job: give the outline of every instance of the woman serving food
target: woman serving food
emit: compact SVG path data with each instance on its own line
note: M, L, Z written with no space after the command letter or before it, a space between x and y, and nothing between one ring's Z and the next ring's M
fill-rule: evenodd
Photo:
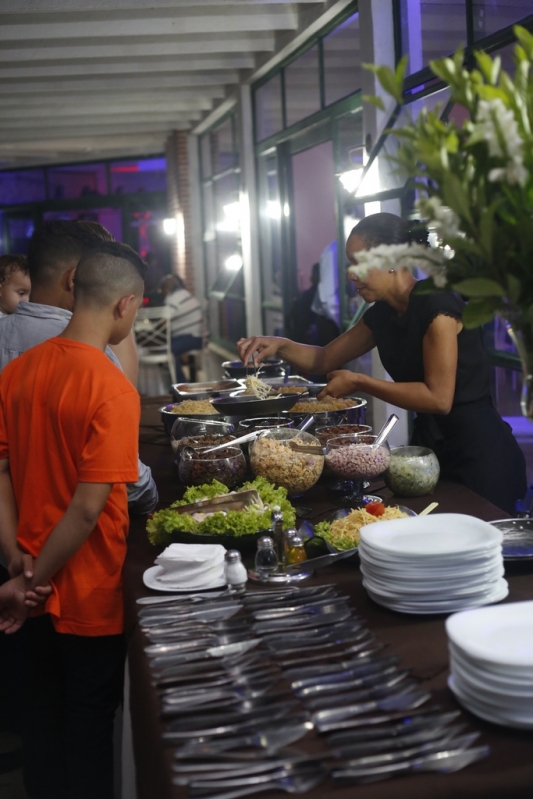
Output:
M363 391L386 402L416 413L412 444L431 447L439 459L442 477L465 485L510 514L514 514L516 500L524 496L527 487L524 457L511 431L493 406L490 394L490 368L479 330L466 330L461 322L464 302L454 292L413 293L418 282L406 267L385 271L373 268L362 281L355 275L350 275L363 299L373 304L355 326L324 347L309 346L278 337L255 337L240 340L237 344L242 361L256 364L276 354L306 374L328 374L328 384L317 397L342 397ZM351 263L357 265L357 253L381 245L427 242L427 232L392 214L381 213L366 217L354 227L347 241L346 254ZM394 383L341 368L344 364L367 353L375 346L382 362Z

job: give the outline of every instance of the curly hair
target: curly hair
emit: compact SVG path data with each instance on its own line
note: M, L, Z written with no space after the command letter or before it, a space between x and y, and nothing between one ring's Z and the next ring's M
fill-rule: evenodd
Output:
M23 272L23 274L28 275L29 273L28 265L26 256L19 254L7 254L0 257L0 284L2 284L17 270Z

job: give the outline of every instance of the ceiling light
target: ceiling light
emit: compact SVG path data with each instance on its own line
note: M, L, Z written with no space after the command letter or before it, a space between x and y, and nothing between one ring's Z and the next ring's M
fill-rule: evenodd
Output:
M163 229L166 235L174 235L177 230L177 222L176 218L165 218L163 221Z
M225 264L226 269L230 271L238 271L242 268L243 264L243 260L241 255L237 253L234 253L226 259Z

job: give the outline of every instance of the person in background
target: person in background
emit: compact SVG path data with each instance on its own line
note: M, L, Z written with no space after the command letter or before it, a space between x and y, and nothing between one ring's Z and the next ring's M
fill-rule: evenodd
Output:
M320 257L319 266L319 280L311 307L316 319L318 338L319 346L325 346L339 336L340 330L340 308L338 282L338 266L337 259L338 255L337 242L333 241L325 248Z
M20 255L7 255L0 256L0 317L6 315L15 313L19 301L29 301L31 286L26 256Z
M320 265L318 262L312 265L310 280L311 284L309 288L301 292L293 301L285 323L286 332L289 338L294 341L307 344L318 344L316 328L316 315L311 309L316 293L320 277Z
M380 400L416 413L412 444L431 448L438 456L442 477L464 485L510 514L514 514L516 501L524 496L527 488L525 458L508 425L493 406L490 391L490 365L483 347L480 330L467 330L461 321L465 303L452 291L435 292L432 280L414 290L418 282L407 268L399 266L386 272L371 268L364 279L351 276L361 297L372 305L357 324L325 347L311 347L274 337L256 337L238 342L239 355L245 364L252 358L256 365L266 358L277 355L307 373L327 373L329 383L317 397L355 395L363 391ZM357 253L382 245L427 243L428 232L418 223L412 223L388 212L364 217L353 229L346 244L346 254L352 264L357 265ZM393 381L383 380L345 369L343 365L375 348Z
M183 280L178 275L170 274L164 277L160 284L161 292L164 298L164 304L172 309L171 328L172 350L175 358L177 379L178 383L186 382L181 363L181 356L193 350L201 350L203 346L203 314L200 302L185 287Z
M106 347L127 337L142 299L145 264L130 247L117 243L103 243L80 259L74 280L75 309L63 331L10 362L0 375L0 544L10 562L22 548L35 558L32 579L20 573L0 587L0 631L11 634L25 626L28 658L26 717L23 729L24 776L29 799L114 799L113 719L121 700L124 659L122 576L128 528L127 492L124 484L137 480L140 403L136 390L105 354ZM27 620L29 596L50 581L53 589L42 614Z
M73 306L73 283L77 265L82 257L104 242L114 243L111 234L98 223L85 221L48 221L35 231L30 241L28 253L28 264L32 286L29 302L20 302L15 313L0 320L0 372L12 360L30 348L62 332L70 320ZM139 462L139 481L128 486L129 507L132 513L151 513L158 501L158 492L149 467ZM120 361L109 346L105 352L115 365L121 370Z

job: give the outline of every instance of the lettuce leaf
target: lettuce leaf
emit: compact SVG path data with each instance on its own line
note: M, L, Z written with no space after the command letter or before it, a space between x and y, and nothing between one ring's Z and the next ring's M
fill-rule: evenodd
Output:
M263 507L252 507L244 511L230 511L226 514L221 512L213 514L199 523L187 514L180 514L174 509L183 505L192 503L199 499L210 498L228 493L229 489L220 482L215 480L208 484L189 488L185 492L182 499L175 502L168 508L158 511L149 518L146 529L150 542L155 545L164 545L169 543L173 532L186 532L202 535L233 535L237 537L269 529L271 525L271 511L274 506L279 506L282 513L285 527L293 527L296 520L295 510L287 498L287 491L283 488L277 488L262 477L258 477L252 481L245 483L239 490L256 489L262 501Z

